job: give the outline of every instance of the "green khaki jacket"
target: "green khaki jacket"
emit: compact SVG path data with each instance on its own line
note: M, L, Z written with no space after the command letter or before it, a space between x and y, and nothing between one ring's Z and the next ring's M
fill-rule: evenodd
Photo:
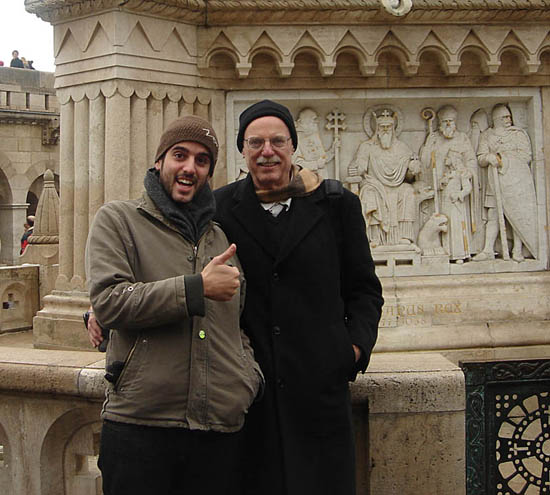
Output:
M241 275L241 290L229 302L216 302L203 297L201 270L216 256L224 252L230 244L218 225L212 222L195 247L162 214L145 192L141 200L110 202L99 209L92 224L86 249L86 267L91 302L97 318L103 327L111 329L106 359L107 371L113 371L114 383L108 382L102 417L114 421L146 425L230 432L238 431L243 426L245 414L263 384L263 376L254 356L248 338L240 328L239 319L244 300L244 279ZM242 271L237 257L229 261Z

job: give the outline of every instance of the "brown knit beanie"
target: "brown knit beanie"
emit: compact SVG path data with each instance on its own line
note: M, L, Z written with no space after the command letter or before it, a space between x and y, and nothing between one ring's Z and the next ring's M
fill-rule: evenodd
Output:
M203 145L208 149L211 160L211 165L209 175L213 174L218 154L219 146L216 135L210 123L204 119L196 116L186 116L177 119L168 125L161 136L159 145L155 155L155 162L157 162L169 148L182 141L190 141L199 143Z

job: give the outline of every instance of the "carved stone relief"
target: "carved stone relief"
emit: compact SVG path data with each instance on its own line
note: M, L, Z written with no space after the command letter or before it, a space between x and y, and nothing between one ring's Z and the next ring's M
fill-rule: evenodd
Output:
M529 133L540 133L529 120L531 102L476 98L466 104L460 99L417 99L400 103L389 97L380 102L360 101L360 114L348 100L330 101L293 102L279 99L289 106L296 120L298 147L294 155L294 163L315 171L323 178L338 178L360 198L372 252L380 272L390 275L473 273L541 269L545 263L539 252L542 241L539 237L544 214L541 208L543 189L535 190L535 167L542 173L542 152L535 161ZM239 178L247 174L246 166L241 158L236 162ZM239 114L228 114L228 136L230 140L229 122ZM522 124L515 124L515 112Z

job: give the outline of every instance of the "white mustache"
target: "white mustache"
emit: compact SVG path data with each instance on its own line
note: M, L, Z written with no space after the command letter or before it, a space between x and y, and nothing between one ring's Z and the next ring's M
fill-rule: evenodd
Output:
M277 157L265 158L267 157L259 156L256 162L257 165L268 164L277 164L281 162L281 160Z

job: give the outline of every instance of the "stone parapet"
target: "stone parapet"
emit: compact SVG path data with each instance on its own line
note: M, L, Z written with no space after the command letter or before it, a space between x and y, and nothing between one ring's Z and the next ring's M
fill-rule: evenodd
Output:
M478 356L484 354L489 358L494 357L494 352L499 352L500 357L505 357L502 353L508 348L523 347L524 356L530 356L528 349L532 345L537 356L540 352L537 346L550 348L549 316L550 300L550 274L546 272L467 275L451 277L419 277L383 279L385 303L382 316L379 338L375 350L379 352L432 350L450 355L463 356L477 349Z
M59 108L54 88L54 73L5 67L0 67L0 122L14 121L29 122L33 120L47 119L53 117L59 117Z
M400 493L404 495L423 493L464 493L464 379L460 369L437 354L389 354L374 356L367 373L358 377L351 387L357 441L358 477L358 495ZM15 495L60 495L67 492L76 495L100 495L100 475L96 465L99 443L100 420L99 413L104 391L102 354L94 352L55 351L13 347L0 347L0 406L3 412L0 422L0 445L3 449L3 457L0 461L0 481L6 492Z
M13 347L1 347L0 364L0 372L2 379L0 386L1 393L14 392L30 394L51 394L75 397L92 400L102 400L104 396L104 355L95 352L79 351L63 351L32 349L25 349Z
M358 491L358 493L387 494L444 494L463 495L465 491L465 428L464 424L465 402L464 376L459 367L436 353L374 354L366 374L359 376L351 388L355 412L363 404L368 403L368 444L358 443L358 459L369 459L361 468L369 471L369 491ZM358 487L364 481L359 470ZM368 447L369 453L360 450ZM355 426L358 433L363 430Z
M38 309L39 273L39 268L36 264L27 266L13 267L0 267L0 334L7 332L27 329L32 328L32 324L33 317Z

